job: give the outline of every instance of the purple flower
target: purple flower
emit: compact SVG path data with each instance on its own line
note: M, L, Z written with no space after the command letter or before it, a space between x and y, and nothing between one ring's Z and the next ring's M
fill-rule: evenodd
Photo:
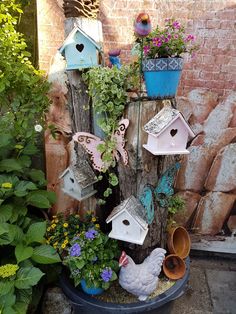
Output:
M174 21L172 25L175 29L180 29L181 26L179 22L178 21Z
M88 230L85 234L85 236L88 240L89 239L93 240L97 234L99 232L95 231L97 230L92 229Z
M102 278L104 282L109 282L112 276L112 270L110 268L106 268L102 271L101 275L101 279Z
M81 254L81 248L79 244L77 243L75 243L70 249L70 256L75 256L73 257L77 256L80 256Z
M162 42L160 38L156 37L155 38L154 37L152 41L154 46L156 46L160 47L162 44Z
M143 49L144 54L147 55L149 53L150 49L150 47L148 46L144 46Z
M196 38L192 35L190 33L185 39L186 42L191 41L192 41Z

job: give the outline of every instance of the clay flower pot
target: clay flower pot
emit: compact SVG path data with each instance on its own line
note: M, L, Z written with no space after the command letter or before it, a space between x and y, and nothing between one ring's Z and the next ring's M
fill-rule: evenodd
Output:
M166 276L167 277L172 280L177 280L183 278L185 274L186 270L186 266L184 260L177 255L172 254L167 256L166 257L163 263L163 271Z
M170 229L168 233L168 237L167 244L169 251L171 254L175 254L182 258L182 259L186 258L189 254L191 246L191 241L188 233L184 227L177 227Z

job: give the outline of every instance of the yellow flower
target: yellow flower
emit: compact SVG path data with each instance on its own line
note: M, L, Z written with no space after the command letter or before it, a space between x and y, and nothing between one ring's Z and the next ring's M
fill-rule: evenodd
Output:
M9 182L5 182L3 183L2 183L1 187L3 188L7 188L11 189L12 188L12 184Z
M53 230L56 226L56 224L52 224L51 227Z
M100 227L100 225L99 224L95 224L95 227L99 229Z
M56 217L58 217L54 215L54 216L51 217L55 219Z
M67 228L68 227L68 223L64 223L63 226L63 227Z
M19 268L19 266L15 264L6 264L0 267L0 277L5 278L10 277L16 274L16 272Z
M68 234L68 232L64 232L64 236L67 236Z
M63 243L62 245L61 245L62 250L63 249L67 246Z
M55 219L55 220L56 225L59 221L58 219Z
M56 245L57 246L58 245L58 241L57 241L52 245Z
M65 245L68 244L69 241L68 240L64 240L64 242L63 242Z
M51 222L52 225L55 221L54 218Z
M51 227L48 227L47 229L48 233L51 229Z
M50 244L50 241L48 240L46 240L46 244Z
M76 228L79 229L79 225L76 225Z
M14 146L16 147L15 148L20 150L21 149L25 148L21 145L19 144L18 144Z
M91 221L94 222L96 222L96 217L92 217Z

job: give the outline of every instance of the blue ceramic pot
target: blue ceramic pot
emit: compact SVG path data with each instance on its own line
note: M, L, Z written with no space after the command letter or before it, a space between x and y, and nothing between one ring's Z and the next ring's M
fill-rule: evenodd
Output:
M81 287L83 291L87 294L92 295L98 295L103 293L104 289L100 288L96 288L94 287L88 288L86 284L85 280L81 280Z
M142 68L144 75L145 83L148 97L153 98L160 98L162 99L175 97L179 82L182 70L183 64L183 58L160 58L158 59L151 59L143 60Z

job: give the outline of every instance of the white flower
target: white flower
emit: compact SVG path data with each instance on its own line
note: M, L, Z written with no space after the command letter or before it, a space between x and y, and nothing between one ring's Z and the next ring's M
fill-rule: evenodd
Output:
M43 127L39 124L38 124L34 126L35 131L37 132L41 132L43 129Z

